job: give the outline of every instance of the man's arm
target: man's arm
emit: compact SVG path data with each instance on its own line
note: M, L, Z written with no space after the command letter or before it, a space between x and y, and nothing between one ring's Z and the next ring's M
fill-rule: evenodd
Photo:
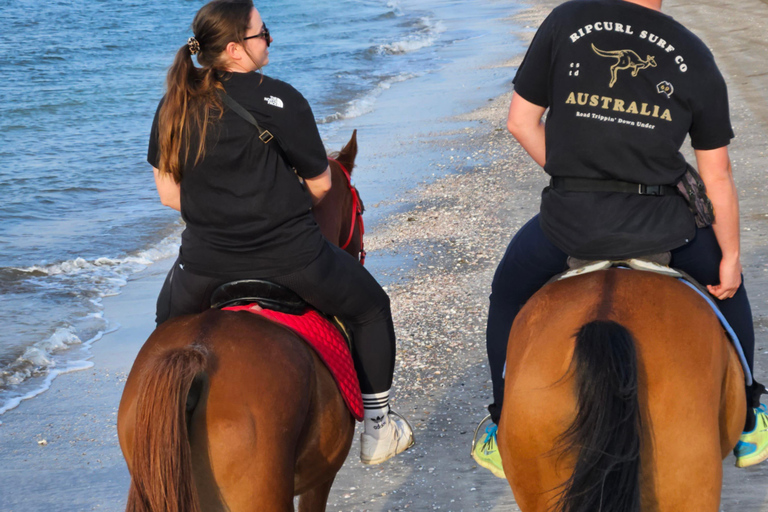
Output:
M510 132L518 141L521 145L542 168L546 161L545 138L545 125L541 118L547 109L523 99L518 93L513 93L507 121L507 127Z
M733 176L727 146L712 150L695 150L699 174L707 187L707 194L713 205L715 213L715 220L712 226L722 253L722 258L719 271L720 283L716 285L707 285L708 290L720 300L733 297L741 283L740 242L739 213L738 197Z

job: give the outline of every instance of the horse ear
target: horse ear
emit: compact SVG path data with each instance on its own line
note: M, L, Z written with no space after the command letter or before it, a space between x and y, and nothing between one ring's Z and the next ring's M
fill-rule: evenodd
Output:
M343 164L351 174L358 150L356 136L357 130L355 129L349 141L340 152L337 158L337 160Z

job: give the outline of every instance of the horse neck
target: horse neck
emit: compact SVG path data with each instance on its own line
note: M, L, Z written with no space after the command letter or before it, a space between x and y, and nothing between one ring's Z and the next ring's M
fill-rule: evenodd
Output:
M313 208L315 218L324 236L335 245L339 246L345 242L349 234L353 203L353 198L349 188L347 179L344 173L335 162L330 162L332 182L332 187L320 203Z

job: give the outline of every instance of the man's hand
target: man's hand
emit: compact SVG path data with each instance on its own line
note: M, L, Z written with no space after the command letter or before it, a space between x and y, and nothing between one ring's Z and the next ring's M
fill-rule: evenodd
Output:
M735 294L742 282L742 268L739 259L733 260L728 260L724 258L721 262L719 270L720 283L716 285L708 285L707 288L711 294L721 300L732 298Z

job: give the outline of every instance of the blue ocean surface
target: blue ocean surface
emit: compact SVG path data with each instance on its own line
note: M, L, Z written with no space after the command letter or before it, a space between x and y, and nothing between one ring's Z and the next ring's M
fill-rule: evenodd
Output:
M88 347L113 327L102 312L102 298L119 293L130 277L156 261L176 255L182 224L179 215L160 205L146 158L147 140L154 112L163 92L166 71L178 49L186 43L194 14L205 2L194 0L49 0L4 0L0 12L3 28L0 35L0 109L0 299L0 414L45 388L57 374L90 366ZM502 20L516 11L514 0L456 1L418 0L275 0L258 7L274 38L265 74L288 81L308 98L325 141L338 150L359 117L377 113L383 97L400 84L422 80L421 88L444 81L447 70L511 54L511 29ZM434 106L436 116L451 112ZM402 120L392 130L402 129L407 120Z

